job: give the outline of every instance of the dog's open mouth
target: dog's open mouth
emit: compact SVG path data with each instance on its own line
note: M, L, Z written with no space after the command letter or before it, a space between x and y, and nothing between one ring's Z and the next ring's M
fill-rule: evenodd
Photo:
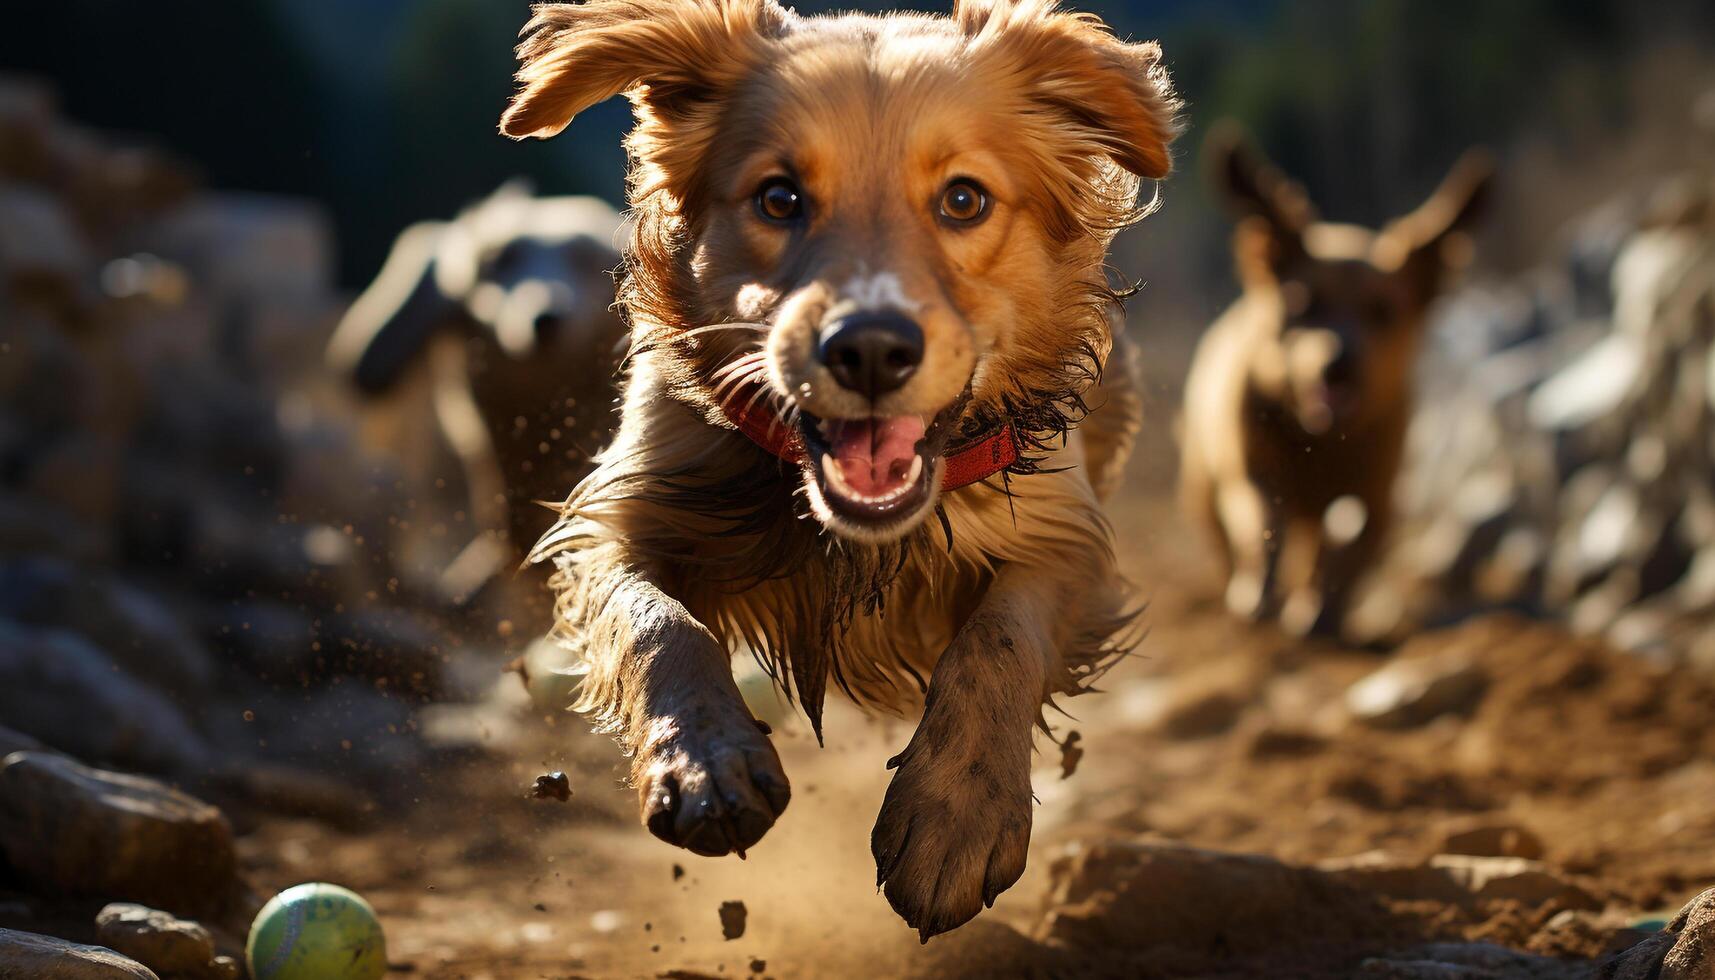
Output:
M915 415L821 420L805 413L800 422L812 478L829 509L845 519L865 525L885 525L914 515L931 497L948 426Z

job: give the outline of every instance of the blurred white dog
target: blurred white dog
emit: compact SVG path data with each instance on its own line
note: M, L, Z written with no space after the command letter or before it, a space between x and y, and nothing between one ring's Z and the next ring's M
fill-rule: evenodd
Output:
M461 463L471 502L470 513L481 532L442 578L451 595L467 595L502 566L515 563L551 522L552 514L534 501L559 501L588 470L588 459L605 440L614 418L614 371L627 336L614 304L613 272L620 260L614 241L622 220L613 208L595 197L536 197L521 182L510 182L449 222L429 221L410 226L399 236L379 275L348 310L327 347L328 363L367 394L390 392L421 361L431 373L434 410L442 435Z

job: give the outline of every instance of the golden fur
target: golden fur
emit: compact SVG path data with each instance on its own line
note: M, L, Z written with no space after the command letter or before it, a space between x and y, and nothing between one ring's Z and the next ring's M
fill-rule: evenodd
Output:
M1116 344L1117 301L1102 268L1112 234L1141 216L1139 182L1166 175L1176 107L1155 45L1120 42L1094 18L1061 12L1044 0L962 0L951 18L917 15L800 17L767 0L597 0L539 6L522 47L521 91L501 125L513 137L553 135L586 106L625 92L638 119L628 141L634 229L620 298L634 335L619 432L533 556L557 564L558 634L587 665L578 703L630 751L645 821L657 835L707 855L741 851L758 840L790 797L776 754L741 702L728 667L733 652L752 650L801 704L819 733L828 680L862 703L897 710L924 698L924 718L898 765L871 843L890 902L925 937L965 922L1022 873L1030 823L1029 755L1044 700L1081 691L1128 643L1135 612L1115 568L1114 543L1099 502L1117 480L1139 421L1139 399ZM860 521L832 506L813 462L794 468L752 444L723 418L721 399L755 387L788 423L905 416L926 420L930 488L908 514ZM867 400L834 383L815 352L817 332L843 311L882 309L910 315L923 334L923 361L906 385ZM938 451L1012 420L1023 454L1008 472L950 494L937 491ZM991 208L982 222L954 228L935 214L941 189L960 177L981 181ZM758 219L756 187L789 177L810 204L791 230Z
M1462 230L1479 208L1492 168L1482 154L1469 153L1423 206L1379 231L1317 221L1303 192L1226 130L1216 129L1206 151L1213 175L1241 218L1234 240L1235 262L1244 291L1239 300L1211 326L1197 349L1186 388L1182 436L1181 497L1188 514L1208 529L1219 551L1230 610L1255 619L1278 613L1289 633L1338 631L1354 580L1370 565L1392 522L1391 496L1412 404L1412 372L1430 303L1471 250Z

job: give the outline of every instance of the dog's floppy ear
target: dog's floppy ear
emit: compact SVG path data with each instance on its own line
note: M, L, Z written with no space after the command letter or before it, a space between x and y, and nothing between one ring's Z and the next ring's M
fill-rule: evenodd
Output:
M752 65L760 38L781 34L790 15L772 0L589 0L583 3L545 3L536 5L518 50L520 89L501 119L500 131L513 138L554 136L582 110L622 93L641 92L657 111L672 112L675 106L721 90L741 77Z
M1094 15L1059 12L1055 0L956 0L953 18L975 47L986 48L1006 56L1008 72L1017 77L1030 95L1088 130L1100 152L1131 173L1146 179L1161 179L1171 171L1170 143L1180 130L1176 115L1180 105L1173 93L1158 43L1132 43L1120 40Z
M458 313L458 304L443 293L437 282L436 257L448 226L440 222L423 222L410 227L400 235L376 279L355 301L340 322L328 344L325 359L332 370L351 379L362 391L376 395L395 384L434 332Z
M1488 207L1496 174L1492 156L1483 149L1472 149L1463 154L1427 201L1412 212L1388 225L1377 242L1378 264L1399 268L1413 280L1425 302L1432 297L1447 272L1459 269L1469 262L1473 251L1468 229Z

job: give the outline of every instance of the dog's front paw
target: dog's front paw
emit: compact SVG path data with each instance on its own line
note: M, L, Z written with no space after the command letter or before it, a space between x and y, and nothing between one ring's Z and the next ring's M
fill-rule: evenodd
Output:
M714 857L736 852L740 857L760 840L789 803L790 790L777 753L758 723L736 712L722 720L669 718L656 722L657 735L638 751L633 768L644 823L656 837L701 855Z
M920 749L915 745L903 753L872 835L872 852L877 863L878 881L895 911L919 933L921 941L963 925L1019 879L1024 871L1032 819L1032 800L1028 769L1028 745L1023 762L1002 762L989 746L971 745L968 752Z

